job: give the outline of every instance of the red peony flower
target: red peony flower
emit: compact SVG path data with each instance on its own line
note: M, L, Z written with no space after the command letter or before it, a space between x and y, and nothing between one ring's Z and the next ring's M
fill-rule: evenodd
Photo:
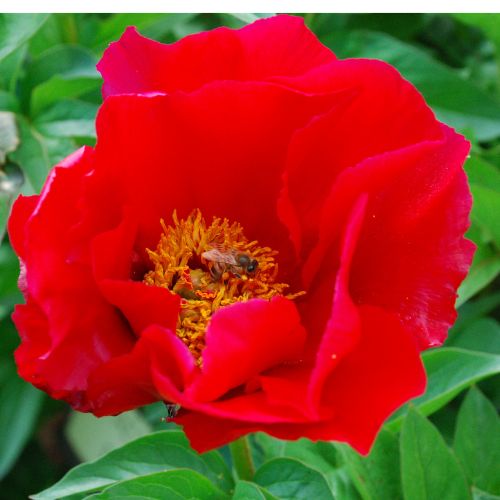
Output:
M182 424L193 446L200 451L219 446L241 435L258 430L285 439L302 438L345 441L366 454L385 418L401 404L424 391L425 375L418 352L441 344L454 320L456 291L470 264L474 246L464 238L471 201L462 165L470 147L465 139L437 120L419 93L390 66L375 60L337 60L296 17L276 16L237 30L222 28L165 45L141 37L133 27L107 49L98 67L104 78L105 101L97 117L97 146L82 148L54 168L39 196L18 198L10 219L9 234L22 266L20 285L27 303L16 307L14 319L23 342L15 354L21 376L54 397L66 400L77 410L108 416L159 400L181 406L175 421Z

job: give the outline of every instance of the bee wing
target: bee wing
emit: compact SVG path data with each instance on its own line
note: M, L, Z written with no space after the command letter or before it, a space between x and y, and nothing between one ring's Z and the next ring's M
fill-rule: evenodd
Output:
M238 265L233 254L228 252L223 252L216 249L212 249L205 252L203 252L201 256L205 259L209 261L223 263L231 265Z

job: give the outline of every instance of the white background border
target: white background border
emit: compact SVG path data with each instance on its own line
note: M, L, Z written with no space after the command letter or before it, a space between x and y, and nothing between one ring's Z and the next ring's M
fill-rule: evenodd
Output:
M453 1L439 0L340 0L204 0L69 0L0 0L0 12L112 12L229 12L277 12L300 13L308 12L371 13L397 12L402 13L423 12L500 12L499 0L457 0Z

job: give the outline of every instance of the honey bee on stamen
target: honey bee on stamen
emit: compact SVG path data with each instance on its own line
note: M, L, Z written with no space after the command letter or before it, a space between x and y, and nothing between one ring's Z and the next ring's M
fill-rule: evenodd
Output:
M208 268L214 280L218 281L222 278L224 278L226 273L230 273L239 278L245 275L252 275L257 270L258 264L257 260L251 258L248 254L232 249L226 249L222 247L218 247L209 250L202 253L201 257L203 262Z

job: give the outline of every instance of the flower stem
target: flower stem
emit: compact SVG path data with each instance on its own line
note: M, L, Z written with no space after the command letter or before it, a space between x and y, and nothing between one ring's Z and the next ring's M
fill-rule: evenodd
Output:
M250 480L254 477L255 470L249 441L247 436L244 436L232 442L229 446L233 463L233 466L239 478L243 480Z

